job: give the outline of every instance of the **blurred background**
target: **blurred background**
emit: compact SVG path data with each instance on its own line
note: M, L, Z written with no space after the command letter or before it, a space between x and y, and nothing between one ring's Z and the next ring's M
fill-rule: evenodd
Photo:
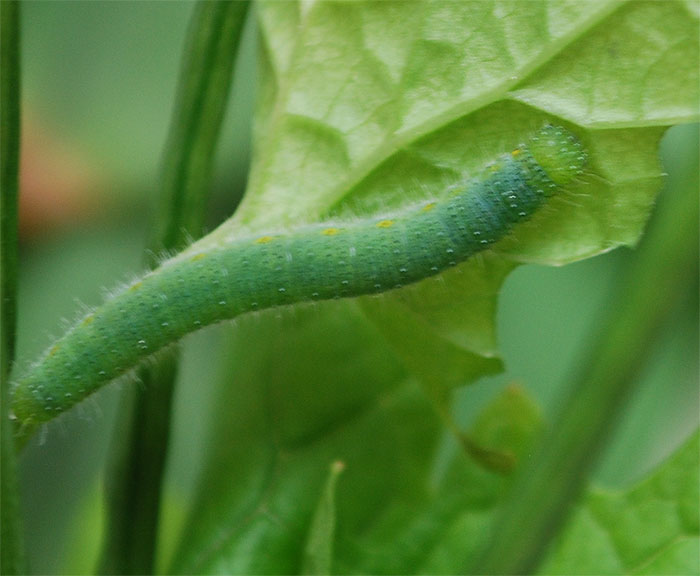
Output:
M80 312L82 306L99 304L106 289L128 280L140 270L150 211L177 78L181 47L192 4L188 2L32 2L23 4L23 139L21 181L21 258L19 305L18 362L20 368L37 356ZM519 267L503 286L498 321L500 341L508 372L457 392L458 409L467 419L507 384L519 382L536 398L547 416L565 396L568 381L605 310L607 299L631 250L623 249L563 268ZM29 445L21 457L21 480L27 544L33 573L92 572L99 539L102 473L119 390L112 385L72 412ZM596 473L598 483L615 489L635 481L676 447L698 423L699 404L698 379L698 283L688 287L687 302L667 326L613 444ZM166 480L165 557L172 546L196 481L217 372L218 328L187 337L184 364L177 393L172 447ZM209 230L232 213L245 187L255 80L255 32L249 24L244 39L218 154L209 219ZM669 175L659 201L673 201L674 188L691 186L698 190L698 126L670 129L660 149L665 170Z

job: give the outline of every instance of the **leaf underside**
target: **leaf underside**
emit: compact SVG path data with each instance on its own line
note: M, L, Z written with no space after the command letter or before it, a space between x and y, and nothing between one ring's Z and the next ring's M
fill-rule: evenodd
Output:
M207 469L172 568L179 573L293 573L303 570L305 546L331 463L342 460L346 467L336 486L333 573L454 573L478 549L495 507L508 489L509 480L479 467L460 451L440 415L452 388L501 369L494 328L497 295L504 278L520 262L562 264L638 241L661 181L656 148L666 126L698 118L698 22L685 3L553 2L510 3L422 2L406 6L391 2L326 3L259 3L259 89L254 134L254 160L245 199L234 217L182 255L252 233L284 230L304 223L394 212L425 198L441 198L450 185L473 176L551 119L574 130L589 151L590 167L572 187L490 252L436 279L384 296L326 303L242 318L226 332L228 349ZM524 455L541 425L538 412L521 390L507 390L475 425L471 435L486 447ZM591 557L580 565L589 573L606 569L611 562L630 570L652 565L651 547L626 560ZM687 530L667 557L669 562L687 553ZM580 514L614 509L591 497ZM555 554L550 570L565 570Z

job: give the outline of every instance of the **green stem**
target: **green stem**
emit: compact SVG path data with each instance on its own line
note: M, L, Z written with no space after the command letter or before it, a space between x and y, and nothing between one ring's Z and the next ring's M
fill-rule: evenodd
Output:
M613 426L620 416L665 320L679 302L685 299L698 274L698 210L697 185L688 184L677 196L664 198L638 253L623 277L618 291L608 307L609 312L587 363L587 368L543 441L540 453L518 477L483 555L471 568L473 574L531 574L541 561L549 543L566 521Z
M197 3L192 17L183 53L178 89L169 136L165 146L159 195L159 204L147 258L149 267L155 265L157 253L181 249L192 238L199 237L202 232L215 151L228 98L233 68L249 2L218 1ZM138 574L152 573L154 569L161 487L169 439L172 399L180 352L174 349L159 355L156 364L141 368L139 375L144 387L129 389L122 400L122 419L118 420L113 450L107 473L107 524L100 568L101 573Z
M127 388L121 400L120 418L116 424L105 482L107 519L100 568L100 572L106 574L148 574L153 572L157 542L162 479L166 461L171 413L171 404L179 354L175 350L171 350L159 358L154 365L141 370L139 375L143 383L143 389L135 387Z
M0 574L19 574L25 572L23 542L21 528L19 499L17 487L16 456L11 423L9 419L9 377L15 353L17 264L17 212L20 136L20 9L18 1L2 2L0 13L0 114L1 137L0 160L1 169L0 180L1 248L0 262L1 272L0 296L1 304L0 349L1 359L0 388L1 392L0 415L2 430L1 444L0 507Z
M4 3L1 10L0 121L2 128L2 139L0 152L1 176L0 212L2 221L1 256L1 339L1 406L0 416L2 423L1 466L1 523L0 574L18 574L24 572L24 559L16 469L16 456L11 423L9 419L9 376L15 352L17 261L17 208L20 136L20 73L19 4L13 1Z
M180 250L192 239L202 235L215 151L228 98L231 79L249 2L220 0L215 2L203 1L196 6L183 54L180 77L170 130L164 152L159 198L159 210L156 216L151 243L152 265L158 264L156 256L160 250Z

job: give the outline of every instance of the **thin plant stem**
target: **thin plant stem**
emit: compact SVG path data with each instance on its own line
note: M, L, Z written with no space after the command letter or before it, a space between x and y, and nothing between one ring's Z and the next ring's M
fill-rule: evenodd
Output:
M0 291L1 311L1 360L0 387L1 391L0 418L2 422L0 491L0 574L20 574L25 572L16 465L16 451L9 411L9 378L15 354L16 315L18 208L18 193L20 142L20 6L16 1L2 2L0 9L0 126L2 126L0 156L1 173L0 177L1 251L0 259L1 275Z
M149 267L157 264L156 254L181 249L189 239L201 236L209 192L214 155L228 98L234 64L249 4L245 2L199 2L195 7L184 47L177 95L168 139L164 151L157 211L147 258ZM127 389L124 396L107 473L107 524L100 566L101 574L153 574L156 553L162 481L168 448L174 386L178 370L179 351L174 347L159 355L155 363L142 368L138 374L144 386Z

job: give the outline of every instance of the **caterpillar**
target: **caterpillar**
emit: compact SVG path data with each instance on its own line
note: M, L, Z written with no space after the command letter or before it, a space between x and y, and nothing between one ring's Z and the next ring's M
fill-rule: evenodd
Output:
M587 155L577 138L564 128L546 124L525 143L498 159L479 179L458 187L443 200L422 203L395 215L361 220L341 225L309 225L290 232L264 234L237 240L165 262L88 314L51 347L12 387L12 412L22 436L76 404L104 384L119 377L161 349L199 328L249 312L306 301L352 297L389 291L434 275L463 261L505 236L514 225L530 217L546 200L583 171Z

